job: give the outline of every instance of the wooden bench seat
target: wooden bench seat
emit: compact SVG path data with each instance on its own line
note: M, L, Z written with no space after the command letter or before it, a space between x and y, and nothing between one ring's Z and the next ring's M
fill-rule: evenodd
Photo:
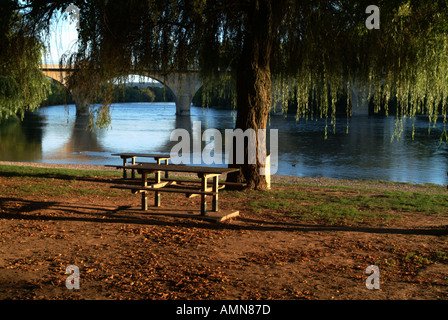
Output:
M161 181L166 182L172 182L179 185L184 183L195 184L201 184L200 180L189 179L169 178L161 178ZM232 182L220 181L219 184L219 188L222 189L226 186L243 188L243 187L247 186L247 183ZM141 186L140 179L128 179L126 184L132 184L135 180L135 184ZM150 178L149 177L148 182L153 182L155 178Z
M184 188L172 188L174 187L166 188L167 187L161 188L144 187L140 186L133 186L125 185L127 186L117 185L113 185L115 186L111 186L111 188L120 189L131 190L135 193L140 192L152 191L157 192L165 192L180 193L193 194L216 195L217 193L218 192L208 191L204 191L198 190L195 188L190 188L182 186Z

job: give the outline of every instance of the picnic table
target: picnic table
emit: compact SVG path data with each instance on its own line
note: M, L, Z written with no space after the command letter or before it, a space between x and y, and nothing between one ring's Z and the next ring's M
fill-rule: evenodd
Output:
M112 156L118 156L123 160L123 164L122 166L118 166L108 165L113 167L122 168L123 170L123 179L127 179L127 169L129 169L128 159L131 159L131 164L129 165L135 165L136 163L135 159L138 157L150 158L154 158L157 163L157 164L161 164L162 161L165 161L165 164L168 164L169 160L173 157L169 154L163 154L143 153L114 153L116 154L112 154ZM131 171L131 176L134 180L135 176L135 171L133 168ZM165 174L167 179L169 174L167 170Z
M141 183L138 185L118 185L112 186L112 188L125 189L131 190L134 193L142 193L142 210L148 211L147 192L155 192L155 206L160 208L161 202L161 198L160 193L164 192L181 193L188 195L201 195L201 216L207 215L207 196L212 196L212 212L218 212L218 191L226 186L223 184L219 185L219 176L241 170L237 168L224 168L197 166L177 165L171 165L155 163L142 163L140 164L128 165L127 169L136 170L141 176ZM161 178L161 174L168 171L173 172L198 174L196 175L201 179L199 188L196 186L186 186L178 184L186 180ZM154 173L154 180L149 182L148 175ZM211 187L208 186L208 178L212 179Z

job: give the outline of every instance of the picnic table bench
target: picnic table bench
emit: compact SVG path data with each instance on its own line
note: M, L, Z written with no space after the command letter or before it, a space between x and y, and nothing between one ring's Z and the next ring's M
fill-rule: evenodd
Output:
M105 165L109 167L123 168L123 179L127 179L127 169L129 169L128 159L132 159L130 165L135 165L136 163L135 159L138 157L150 158L154 158L158 165L164 160L166 165L172 157L170 154L163 154L143 153L116 153L111 156L119 156L123 161L123 166L109 165ZM135 170L131 168L131 175L132 179L135 179ZM167 170L165 174L166 179L170 176Z
M161 202L160 192L184 193L188 196L193 195L201 195L201 215L204 216L207 214L207 196L213 196L212 207L212 212L218 212L218 191L225 187L225 183L220 185L218 180L220 175L238 171L241 169L235 168L225 168L179 165L172 165L156 163L139 163L141 164L127 165L126 168L137 171L142 176L140 184L115 185L110 187L114 188L131 190L134 193L142 193L142 210L148 211L147 192L155 192L155 206L160 208ZM201 180L199 189L195 186L187 186L178 184L186 180L176 179L161 178L161 172L172 172L191 173L196 174ZM154 173L154 178L152 182L148 178L148 174ZM208 187L208 178L212 179L211 187Z

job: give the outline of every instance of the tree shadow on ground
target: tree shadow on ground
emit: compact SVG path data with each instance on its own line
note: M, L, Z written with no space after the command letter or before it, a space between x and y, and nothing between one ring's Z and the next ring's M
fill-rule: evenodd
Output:
M282 221L273 221L243 217L238 217L235 223L231 222L217 223L199 220L199 215L195 216L178 218L174 217L176 213L185 213L185 209L169 209L151 208L146 212L123 206L109 206L88 204L36 201L7 197L0 197L0 219L46 221L68 221L107 224L124 224L191 227L214 230L221 230L225 229L236 230L261 231L304 232L356 232L378 234L425 235L432 236L448 236L448 226L419 228L404 228L334 225L319 224L321 225Z

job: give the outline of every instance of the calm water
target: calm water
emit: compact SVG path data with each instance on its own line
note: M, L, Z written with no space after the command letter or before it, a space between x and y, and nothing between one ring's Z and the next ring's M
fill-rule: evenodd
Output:
M415 140L411 138L412 121L408 119L405 123L405 129L401 140L390 142L395 128L394 118L372 117L351 118L347 135L347 119L338 119L336 133L329 127L328 140L324 139L325 121L295 121L294 117L271 116L269 128L278 129L278 170L276 174L313 177L327 177L341 179L377 179L401 182L447 184L448 158L448 146L444 143L439 145L442 123L428 135L428 123L426 118L418 119L415 124L416 129ZM175 117L175 104L157 103L113 104L111 129L91 131L86 130L87 118L75 117L75 105L45 107L38 112L27 116L23 123L15 122L0 125L0 161L22 161L70 164L121 164L121 159L110 155L117 152L168 153L177 142L170 141L170 133L177 128L185 128L191 132L194 121L202 121L202 131L208 128L222 129L234 129L234 115L229 111L192 107L191 117Z

